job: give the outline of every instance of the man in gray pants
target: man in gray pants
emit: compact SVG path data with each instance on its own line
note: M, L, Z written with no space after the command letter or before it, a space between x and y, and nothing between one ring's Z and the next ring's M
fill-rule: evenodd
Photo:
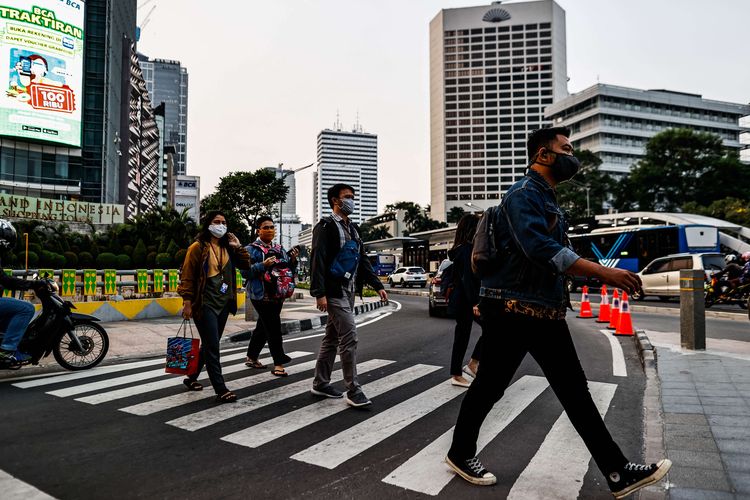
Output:
M327 197L334 214L323 219L314 227L311 256L311 295L316 297L317 308L329 314L315 370L312 394L323 397L340 398L344 395L329 384L337 349L341 359L341 365L347 390L345 402L354 407L362 407L372 404L358 384L356 370L356 358L357 338L354 317L354 302L357 289L366 283L376 290L383 301L389 300L382 284L374 272L366 255L355 224L348 219L355 209L355 190L346 184L337 184L328 189Z

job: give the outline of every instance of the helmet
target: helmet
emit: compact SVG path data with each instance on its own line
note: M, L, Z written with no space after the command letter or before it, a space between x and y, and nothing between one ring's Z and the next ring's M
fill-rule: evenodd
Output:
M737 260L737 256L733 254L729 254L724 257L725 262L727 265L731 263L731 262L735 262Z
M741 256L744 261L750 261L750 251L748 252L744 252Z
M14 247L16 243L17 239L17 235L16 231L14 227L9 221L4 219L0 219L0 249L9 249Z

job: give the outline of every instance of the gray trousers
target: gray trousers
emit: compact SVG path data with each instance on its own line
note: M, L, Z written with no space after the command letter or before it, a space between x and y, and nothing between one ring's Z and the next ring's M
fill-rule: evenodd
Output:
M354 318L354 303L355 295L353 291L344 290L344 296L340 298L327 298L327 308L328 316L325 332L317 360L313 385L314 389L329 386L337 349L339 353L345 384L350 396L360 392L360 387L357 381L356 362L356 353L357 343L356 326Z

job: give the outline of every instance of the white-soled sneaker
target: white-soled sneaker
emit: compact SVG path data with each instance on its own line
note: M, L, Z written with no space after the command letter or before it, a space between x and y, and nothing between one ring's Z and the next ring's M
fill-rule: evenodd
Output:
M497 480L495 475L486 470L477 457L466 460L452 460L449 456L445 456L445 461L449 467L461 477L472 484L485 486L494 485Z
M610 473L607 477L608 484L613 495L617 499L623 498L631 494L640 489L655 483L662 479L667 473L673 463L668 459L662 459L657 464L646 465L629 462L619 471Z

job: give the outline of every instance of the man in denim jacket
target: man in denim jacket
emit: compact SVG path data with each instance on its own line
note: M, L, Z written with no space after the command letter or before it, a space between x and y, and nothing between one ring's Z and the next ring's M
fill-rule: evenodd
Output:
M483 321L483 354L477 375L463 401L446 461L457 474L473 484L490 485L496 482L495 476L486 470L476 457L476 443L482 423L496 402L501 398L526 354L530 353L539 364L572 423L587 446L616 498L621 498L664 477L671 464L668 459L648 466L629 462L610 435L588 390L587 381L576 352L565 318L568 298L564 288L564 273L596 277L604 283L632 292L641 286L638 276L628 271L604 267L581 258L570 248L566 233L567 223L556 199L555 186L575 176L580 164L573 154L568 128L549 128L534 131L528 138L529 172L507 191L499 208L487 212L493 219L498 260L493 271L482 279L480 308Z

